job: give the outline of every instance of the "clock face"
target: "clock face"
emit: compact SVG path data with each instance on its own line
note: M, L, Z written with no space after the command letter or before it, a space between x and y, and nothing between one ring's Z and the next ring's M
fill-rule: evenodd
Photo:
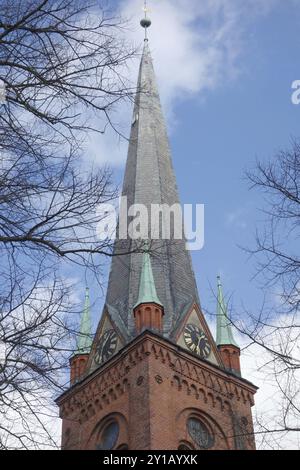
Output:
M200 328L193 324L187 324L184 330L184 339L187 346L192 352L205 359L209 356L211 351L211 347L209 342L204 332Z
M116 350L118 338L116 332L112 329L105 331L101 337L99 342L97 346L95 357L95 361L98 365L108 360L113 354Z

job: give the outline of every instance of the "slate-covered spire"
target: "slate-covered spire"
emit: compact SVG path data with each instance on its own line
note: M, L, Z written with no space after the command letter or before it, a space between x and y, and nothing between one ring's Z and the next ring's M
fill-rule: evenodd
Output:
M135 204L141 204L145 206L150 214L151 204L164 204L170 207L179 203L177 186L171 159L171 155L165 120L163 114L148 40L145 40L140 65L137 88L130 134L128 154L123 185L122 195L127 197L128 208ZM175 241L158 241L152 240L151 247L157 254L151 258L153 275L158 297L164 307L164 327L163 333L166 337L173 338L183 319L194 303L200 304L189 252L185 249L185 240ZM134 252L129 255L113 256L111 266L105 308L125 340L130 340L135 336L136 332L132 311L137 299L143 254ZM133 252L135 242L129 240L120 242L116 241L115 254ZM133 220L128 216L128 224ZM186 154L181 157L186 159Z
M238 348L239 347L235 341L233 336L230 319L228 318L227 307L224 299L222 286L220 276L217 277L218 283L217 306L217 335L216 342L217 346L230 345L234 346Z
M81 320L80 329L77 339L77 348L75 354L89 354L91 349L92 341L92 333L90 309L90 305L89 288L86 288L85 297L84 308L82 314Z
M153 274L149 252L145 252L143 256L143 260L140 281L138 298L134 308L141 304L150 303L154 303L163 306L157 295L157 293L154 279Z

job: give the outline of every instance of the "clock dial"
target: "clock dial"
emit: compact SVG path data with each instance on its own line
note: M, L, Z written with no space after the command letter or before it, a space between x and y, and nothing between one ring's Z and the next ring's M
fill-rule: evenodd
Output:
M118 339L116 332L112 329L108 329L110 330L105 331L101 337L97 346L95 357L95 361L98 365L106 361L113 355L116 350Z
M184 330L184 339L187 346L192 352L205 359L209 356L211 351L211 347L209 342L204 332L200 328L193 324L187 324Z

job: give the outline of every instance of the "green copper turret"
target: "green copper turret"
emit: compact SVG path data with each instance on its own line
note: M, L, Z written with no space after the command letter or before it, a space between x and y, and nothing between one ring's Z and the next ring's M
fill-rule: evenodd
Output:
M217 306L217 336L216 340L217 346L226 345L231 345L239 347L235 341L233 336L230 319L228 318L227 307L225 303L221 281L218 275L218 283Z
M135 309L139 305L147 303L154 303L163 306L163 305L158 297L155 284L154 279L149 252L145 252L143 255L142 269L141 272L138 299L134 307Z
M90 352L93 338L91 330L91 324L90 305L89 288L86 288L85 299L84 307L81 319L80 329L79 334L77 340L77 349L74 355L81 354L89 354Z

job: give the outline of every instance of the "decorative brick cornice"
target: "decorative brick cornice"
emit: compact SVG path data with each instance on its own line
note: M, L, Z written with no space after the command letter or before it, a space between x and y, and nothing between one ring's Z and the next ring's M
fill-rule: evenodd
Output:
M177 386L179 390L185 389L187 393L203 394L205 399L211 395L213 402L220 400L223 407L225 402L241 401L245 403L249 401L253 405L253 396L256 390L253 385L193 356L178 346L152 332L146 331L138 337L103 366L75 385L58 398L57 402L60 407L60 416L71 420L73 416L81 422L86 421L99 410L101 410L120 396L131 386L136 386L136 384L129 384L128 373L141 362L152 356L163 364L167 365L173 371L171 383L172 386Z

